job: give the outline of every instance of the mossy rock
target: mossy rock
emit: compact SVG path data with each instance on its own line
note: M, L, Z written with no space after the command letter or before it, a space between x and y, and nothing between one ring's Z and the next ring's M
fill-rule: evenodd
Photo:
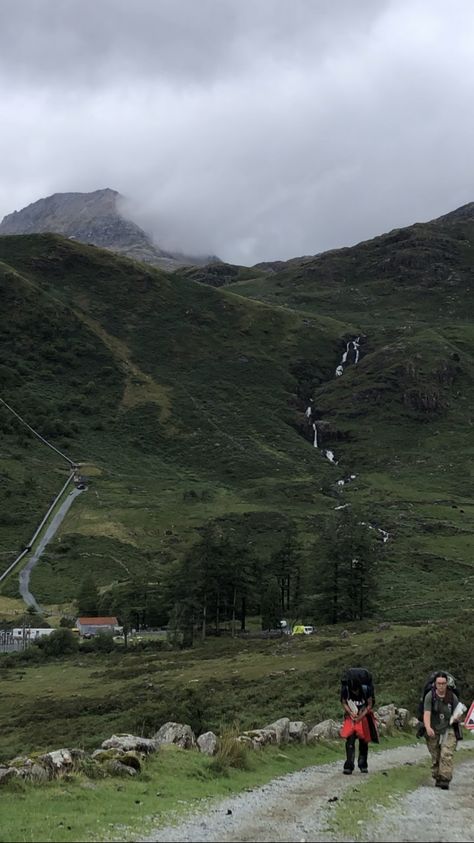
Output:
M106 770L109 775L116 776L126 777L127 776L133 776L137 775L137 770L130 766L123 764L118 760L109 760L104 765Z

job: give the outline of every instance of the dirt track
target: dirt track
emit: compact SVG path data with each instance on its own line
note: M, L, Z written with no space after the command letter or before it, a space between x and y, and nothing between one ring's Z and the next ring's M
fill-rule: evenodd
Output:
M239 841L245 843L252 841L278 841L289 843L316 843L356 839L334 836L330 831L331 816L338 801L350 787L363 787L368 778L357 772L351 777L341 775L341 762L309 768L274 780L267 785L235 797L206 804L186 822L156 830L141 841L181 841L185 843L211 841ZM373 841L455 841L474 841L474 758L469 758L457 767L450 791L438 791L431 784L421 787L395 802L393 809L381 809L375 823L365 828L358 826L358 840ZM410 746L384 751L371 756L369 774L425 759L428 753L423 742ZM474 749L474 741L467 740L460 745L463 750L470 752Z

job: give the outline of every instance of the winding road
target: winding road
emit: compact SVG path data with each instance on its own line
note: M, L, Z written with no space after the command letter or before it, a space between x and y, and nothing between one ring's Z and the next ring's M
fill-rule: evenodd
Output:
M47 544L51 541L71 506L75 498L82 493L83 489L75 487L69 493L62 503L49 524L25 567L21 571L19 575L19 591L25 603L35 608L38 613L42 611L36 600L29 590L29 582L31 572L38 562Z

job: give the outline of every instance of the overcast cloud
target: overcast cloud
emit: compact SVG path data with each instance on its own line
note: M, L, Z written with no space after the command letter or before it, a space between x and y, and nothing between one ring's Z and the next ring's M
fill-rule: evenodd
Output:
M165 248L216 254L228 261L246 264L307 254L355 243L396 227L435 217L474 199L474 2L465 0L156 0L2 0L0 7L0 217L52 193L113 187L129 198L128 211Z

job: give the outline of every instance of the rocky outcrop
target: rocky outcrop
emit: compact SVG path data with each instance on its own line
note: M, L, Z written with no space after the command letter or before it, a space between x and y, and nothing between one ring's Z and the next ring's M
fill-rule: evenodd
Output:
M50 232L60 234L71 239L101 247L133 259L148 263L172 272L180 267L209 262L211 258L207 256L199 258L166 251L156 244L148 234L122 212L124 199L117 191L107 188L88 193L57 193L33 203L19 211L15 211L4 218L0 225L0 235L28 234Z

